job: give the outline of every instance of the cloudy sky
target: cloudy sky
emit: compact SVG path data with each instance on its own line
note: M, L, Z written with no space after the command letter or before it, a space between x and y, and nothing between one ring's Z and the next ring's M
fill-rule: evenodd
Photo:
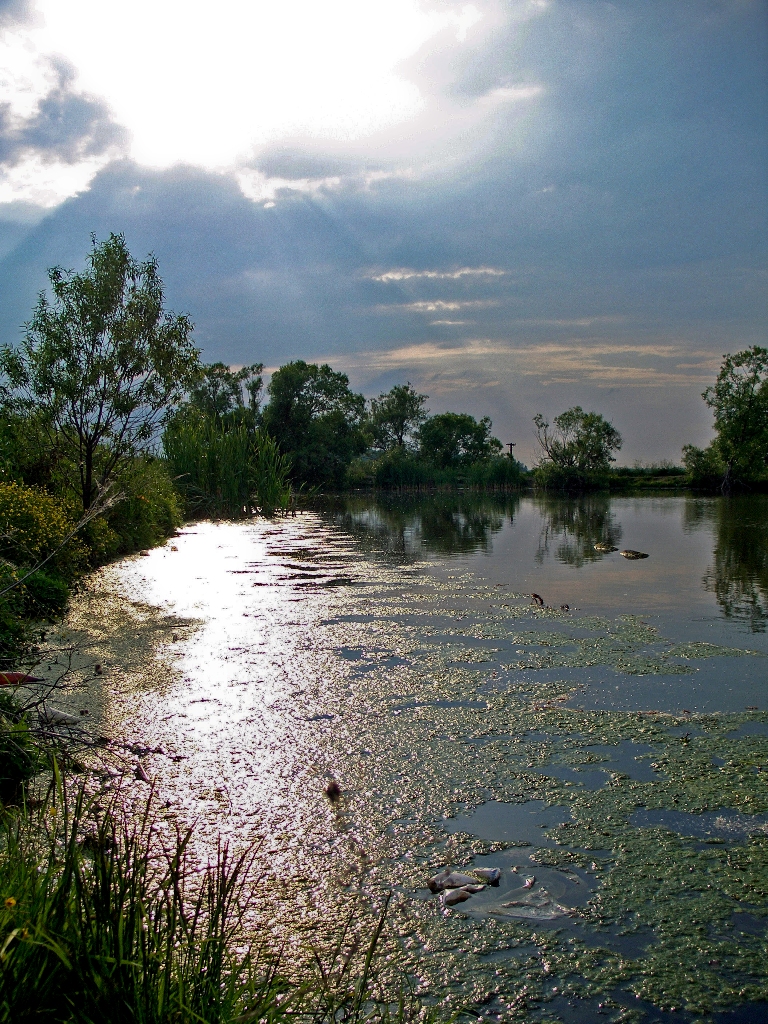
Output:
M369 397L407 378L430 396L429 408L491 415L497 435L530 461L534 454L531 418L538 410L550 418L575 403L605 413L626 437L621 462L678 459L682 443L706 443L711 418L699 395L717 371L722 353L766 342L766 214L768 202L768 2L761 0L220 0L214 5L177 0L0 0L0 341L16 342L50 266L81 267L93 233L124 232L134 255L157 254L170 309L191 314L205 358L236 364L258 360L273 368L290 359L328 360Z

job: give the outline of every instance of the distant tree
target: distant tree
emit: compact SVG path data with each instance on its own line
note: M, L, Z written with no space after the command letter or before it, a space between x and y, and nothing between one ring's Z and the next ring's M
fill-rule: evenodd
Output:
M247 412L254 424L259 415L263 382L262 376L263 364L259 363L244 366L236 370L221 362L201 366L199 378L190 390L189 402L207 416L218 422L228 415Z
M418 438L420 453L423 459L440 468L449 468L472 464L484 461L499 453L502 449L501 442L490 434L492 425L490 418L484 416L479 422L469 414L444 413L428 417L422 424L418 433Z
M263 414L263 426L278 443L281 451L292 459L292 480L320 486L342 487L350 461L366 448L362 426L366 399L350 390L348 375L334 371L327 363L319 366L299 360L284 365L274 373L267 389L270 397Z
M405 385L396 385L387 393L382 393L378 399L372 399L370 403L370 420L375 440L380 447L387 450L395 447L404 448L407 442L428 416L424 406L429 396L417 393L408 381Z
M154 256L139 264L130 254L123 235L112 234L101 244L93 236L87 271L79 273L56 267L48 271L54 300L41 293L22 344L16 349L6 346L0 353L0 368L7 377L9 394L38 415L52 445L59 448L77 465L79 493L84 510L90 507L95 497L131 459L154 439L159 421L193 383L198 369L198 352L190 340L192 324L188 317L165 312L163 304L163 288Z
M580 406L576 406L554 418L554 430L539 412L534 418L538 441L543 454L539 467L539 479L544 483L548 478L559 483L582 485L608 472L614 459L613 452L620 449L623 442L620 434L602 415L594 412L586 413Z
M726 354L715 384L705 390L702 397L714 412L714 424L717 436L711 447L723 467L723 489L729 491L735 481L753 479L768 469L768 349L754 346L733 355Z

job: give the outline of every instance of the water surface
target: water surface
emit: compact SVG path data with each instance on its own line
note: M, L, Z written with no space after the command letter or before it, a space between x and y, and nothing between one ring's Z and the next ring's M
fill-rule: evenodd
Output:
M68 706L90 709L92 726L138 754L171 823L195 823L194 844L203 859L222 835L238 849L255 842L264 923L299 954L358 906L374 906L393 891L386 942L417 990L428 1000L472 1006L489 1019L530 1019L548 1012L575 1019L598 998L615 1017L624 1003L651 1021L674 1006L701 1020L709 1011L765 999L767 957L761 928L734 934L735 911L760 920L768 914L768 843L766 835L768 739L768 503L766 499L628 498L551 499L456 496L381 501L357 495L284 520L192 525L166 546L101 572L73 612L69 628L88 636L105 674L95 679L84 667L73 681ZM497 863L513 888L515 865L530 864L539 890L559 877L568 915L545 924L483 914L488 892L449 911L426 890L426 878L442 867ZM594 550L598 542L649 553L639 562ZM128 636L147 656L130 663L119 653ZM334 807L323 794L332 778L344 795Z

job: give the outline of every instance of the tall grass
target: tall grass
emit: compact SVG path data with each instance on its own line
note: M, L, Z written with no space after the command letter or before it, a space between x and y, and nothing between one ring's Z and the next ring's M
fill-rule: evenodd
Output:
M0 1016L3 1024L49 1021L53 1024L193 1024L240 1024L291 1021L312 1024L425 1021L431 1018L415 998L401 994L388 1002L377 992L373 966L387 910L385 905L363 958L343 954L343 935L325 963L318 958L316 978L311 982L288 981L277 958L244 929L254 886L249 855L234 857L220 844L215 861L201 872L187 861L191 831L180 835L163 851L149 809L138 822L100 811L79 787L72 795L56 770L54 783L42 806L34 811L4 812L0 820Z
M292 496L288 476L291 461L279 452L276 442L262 430L254 430L242 422L224 424L193 410L188 410L175 418L166 428L163 438L164 451L173 475L190 511L201 514L238 516L257 508L269 514L290 506Z

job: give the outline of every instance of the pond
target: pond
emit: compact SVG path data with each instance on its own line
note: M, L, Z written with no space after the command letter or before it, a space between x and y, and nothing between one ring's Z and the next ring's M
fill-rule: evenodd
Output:
M237 850L254 844L260 928L298 960L352 915L363 940L369 917L391 891L381 966L431 1002L489 1020L768 1020L768 632L768 498L590 497L578 500L457 494L383 499L356 494L282 520L190 525L165 546L96 573L70 613L65 633L82 651L59 702L124 751L125 777L105 781L141 798L149 788L132 773L151 779L168 826L194 825L193 845L203 861L222 836ZM444 867L500 867L501 882L450 908L426 885ZM332 780L342 791L334 803L323 792ZM619 553L629 548L649 555L632 561Z

